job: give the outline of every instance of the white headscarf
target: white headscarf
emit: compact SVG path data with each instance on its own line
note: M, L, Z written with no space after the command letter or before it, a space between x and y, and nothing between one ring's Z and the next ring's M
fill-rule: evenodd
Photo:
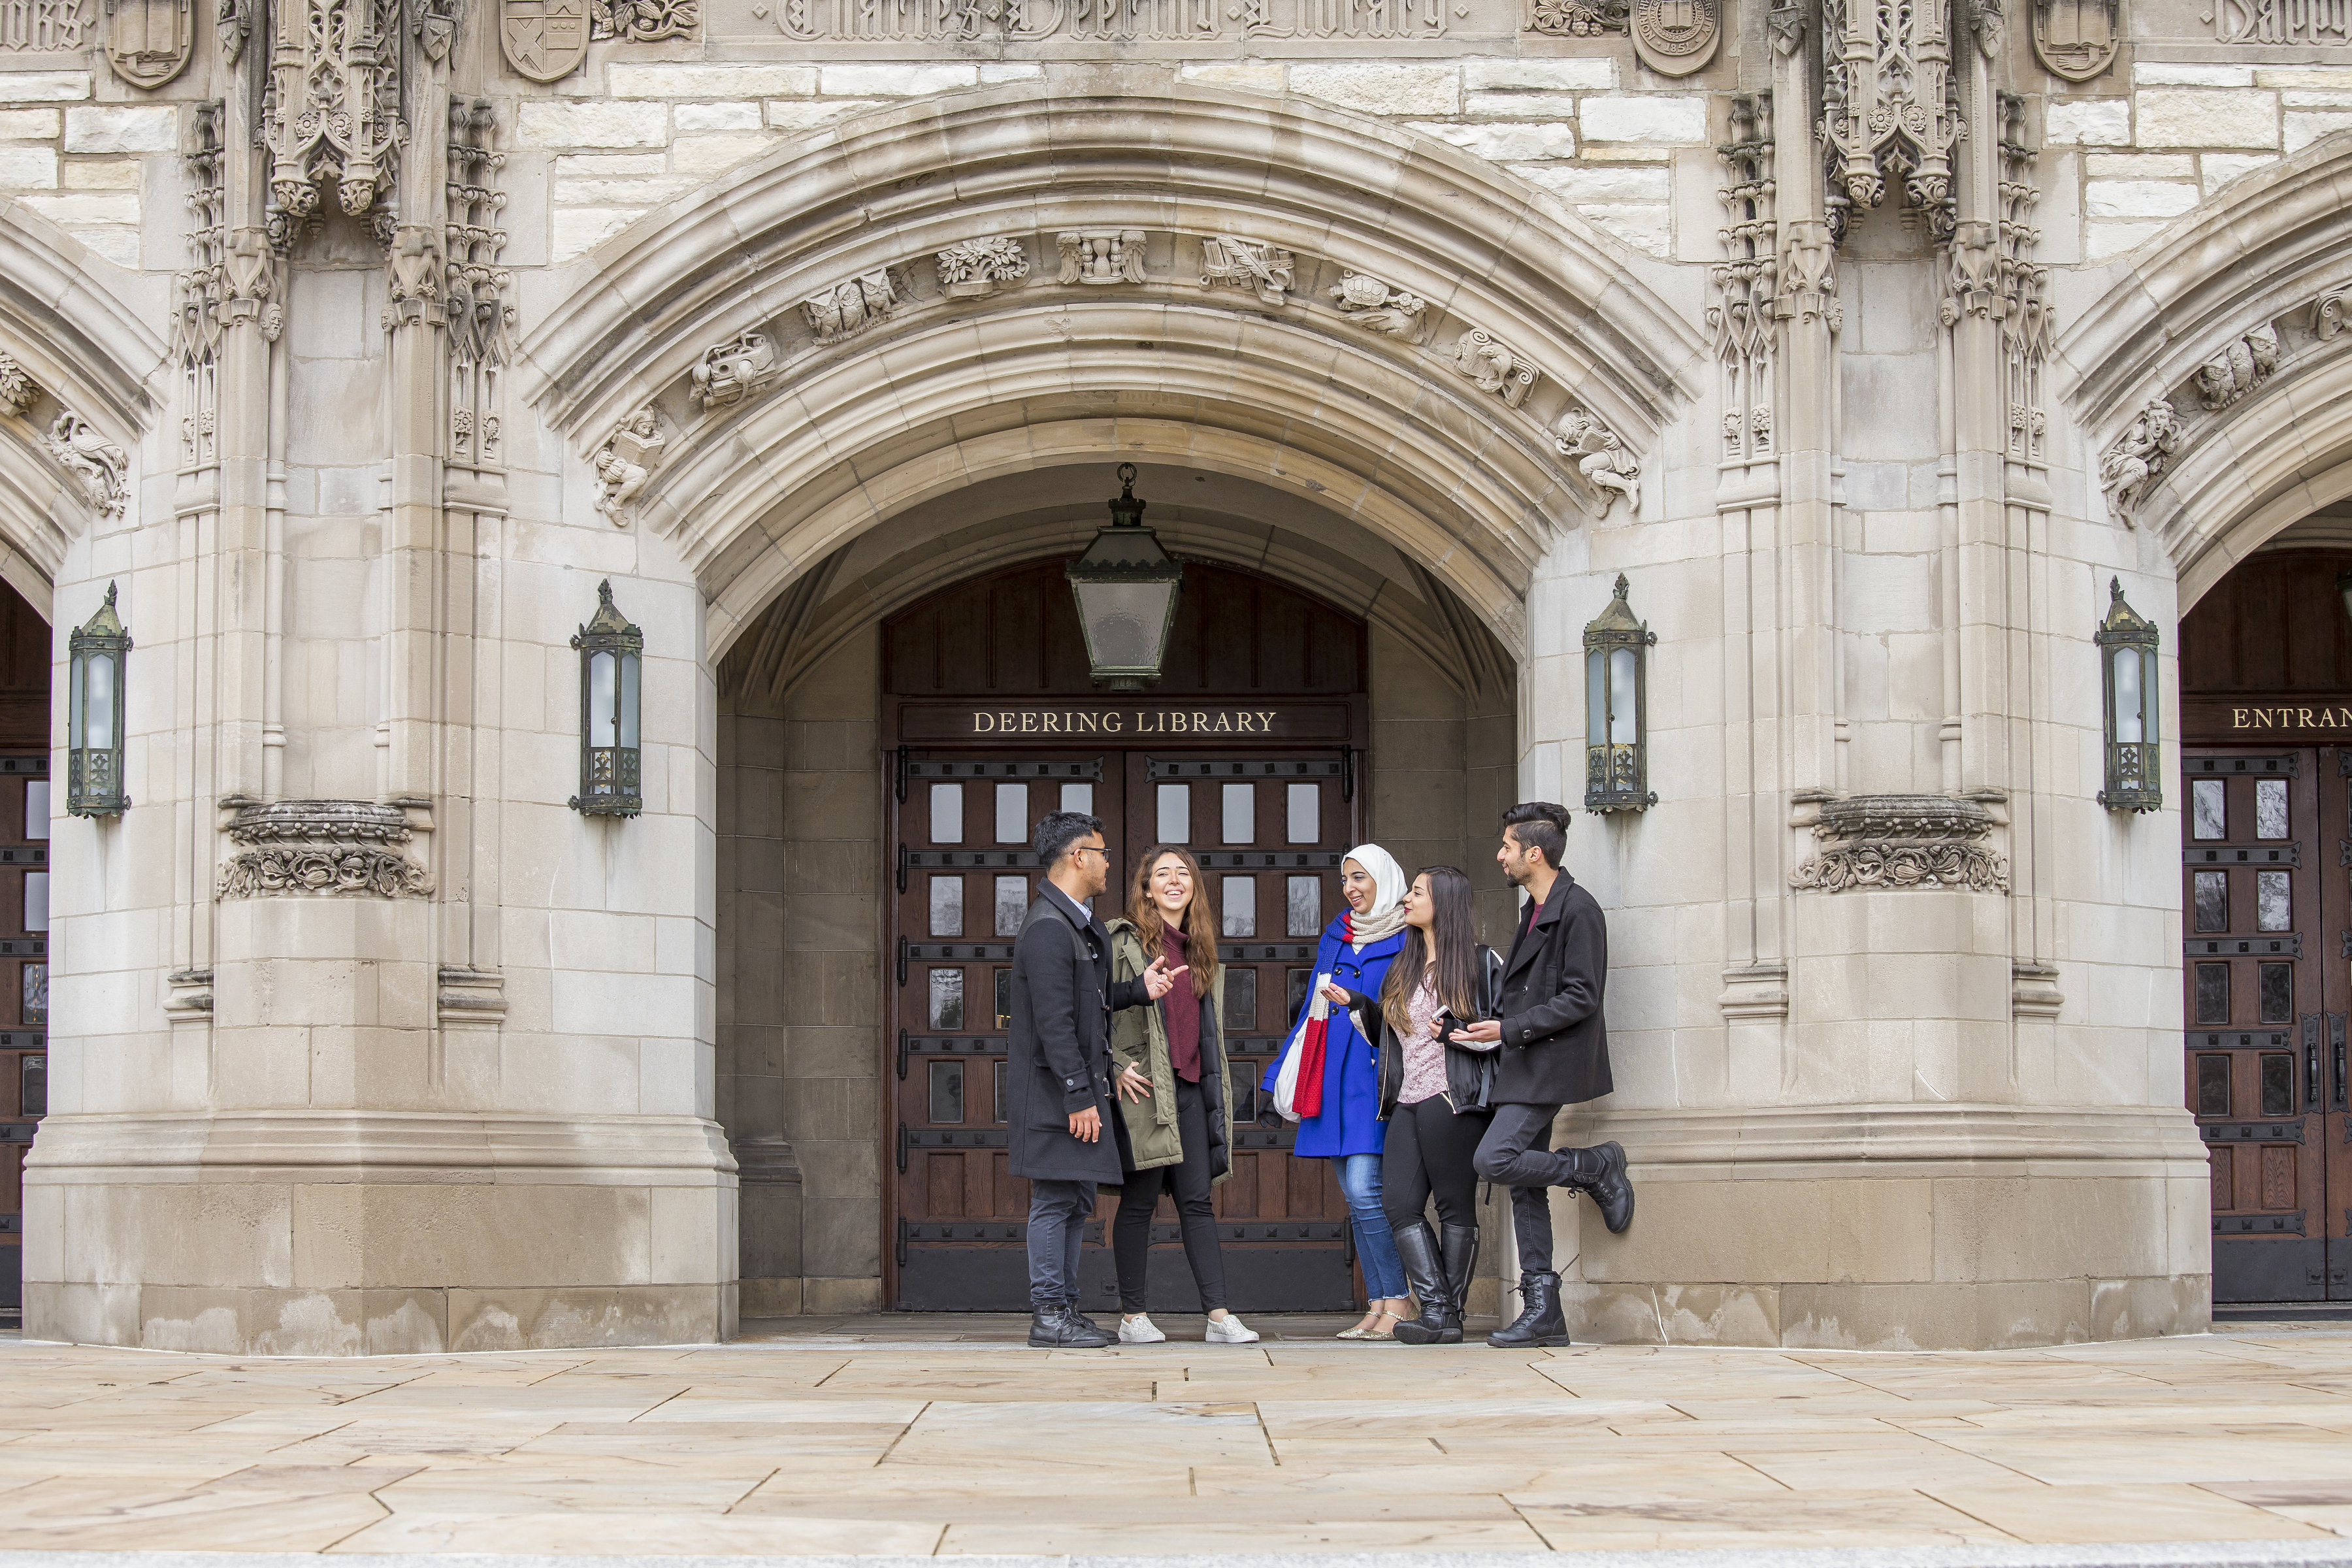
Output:
M1394 858L1378 845L1368 843L1349 850L1342 860L1354 859L1375 881L1375 898L1370 909L1359 916L1350 910L1352 945L1358 948L1397 933L1405 922L1401 905L1409 885L1405 873Z

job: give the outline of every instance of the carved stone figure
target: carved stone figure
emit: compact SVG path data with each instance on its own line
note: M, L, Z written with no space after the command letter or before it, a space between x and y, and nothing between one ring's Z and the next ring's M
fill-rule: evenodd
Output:
M1640 464L1614 433L1591 414L1572 407L1560 418L1553 436L1558 451L1570 458L1585 483L1587 493L1580 498L1588 511L1596 518L1605 516L1612 503L1612 491L1625 497L1629 510L1637 513L1640 502Z
M1462 334L1456 344L1455 367L1458 373L1472 380L1482 391L1499 395L1507 406L1516 408L1521 405L1536 380L1536 372L1521 354L1484 329L1473 328Z
M1061 258L1060 282L1065 285L1076 284L1101 286L1145 282L1145 233L1138 229L1113 231L1064 231L1056 237Z
M70 409L65 409L39 438L42 448L77 478L90 503L110 518L121 518L126 506L129 458L124 448L106 440L87 420Z
M887 268L877 268L835 285L803 301L803 309L821 344L831 344L848 339L890 317L902 302L896 291L896 285Z
M2265 324L2231 342L2199 369L2196 379L2200 399L2208 410L2218 411L2231 406L2268 379L2281 363L2283 351L2274 328Z
M731 405L765 388L775 378L781 364L766 334L747 330L727 342L709 348L690 370L691 395L707 408Z
M658 411L649 405L635 412L614 431L592 458L592 466L602 486L594 506L617 526L626 526L625 509L645 486L666 445L667 437Z
M950 299L978 299L992 296L1003 284L1024 280L1030 274L1029 258L1017 240L1009 236L998 236L960 242L935 253L935 262L942 293Z
M530 80L545 83L557 80L577 68L583 59L591 37L587 0L499 0L499 35L501 49L509 67Z
M1814 832L1822 850L1796 868L1789 879L1792 889L1834 893L1855 889L1945 889L2006 893L2010 883L2006 858L1980 843L1993 826L1990 812L1974 801L1925 795L1865 796L1823 803Z
M150 90L166 86L185 68L191 55L195 27L193 0L107 0L106 50L109 64L118 77L132 86Z
M1633 0L1628 26L1637 57L1652 72L1671 77L1686 76L1706 67L1716 56L1720 32L1718 0Z
M1525 29L1540 34L1574 37L1596 37L1604 33L1626 29L1629 16L1629 0L1530 0Z
M1427 301L1405 289L1392 289L1385 282L1370 275L1348 272L1329 292L1343 318L1354 325L1417 344L1420 340Z
M17 361L4 352L0 352L0 413L21 417L27 414L40 389Z
M2032 34L2035 55L2046 70L2074 83L2089 80L2105 72L2115 62L2122 36L2121 0L2034 0Z
M227 832L239 848L219 870L219 899L313 895L394 898L424 896L432 889L425 869L408 859L404 848L413 838L400 806L356 801L289 801L239 805Z
M2136 526L2136 511L2149 488L2162 474L2168 458L2177 451L2185 436L2175 409L2168 400L2153 398L2103 455L2099 470L2100 482L2113 513L2128 525Z
M1295 286L1295 264L1292 251L1258 241L1222 235L1202 239L1202 287L1223 284L1255 289L1263 303L1278 307L1286 304L1287 291Z
M1926 215L1932 237L1946 240L1952 231L1952 152L1964 131L1950 68L1950 44L1943 5L1882 5L1874 0L1824 0L1822 47L1824 66L1822 132L1826 142L1832 234L1842 239L1846 211L1881 205L1890 182L1899 182L1908 205Z

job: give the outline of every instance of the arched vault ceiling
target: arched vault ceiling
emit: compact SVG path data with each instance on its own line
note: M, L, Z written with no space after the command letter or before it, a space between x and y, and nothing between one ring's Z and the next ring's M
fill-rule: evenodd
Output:
M1093 95L1055 95L1039 83L944 97L858 116L724 178L607 241L522 348L524 387L583 455L593 455L622 419L651 404L667 437L634 515L675 541L715 608L719 647L800 572L897 511L1027 466L1130 456L1244 477L1350 520L1424 563L1510 647L1517 647L1529 570L1551 538L1604 507L1552 440L1551 426L1570 409L1595 416L1639 458L1691 394L1704 351L1696 329L1636 278L1629 254L1513 176L1430 139L1322 105L1186 87L1111 70ZM745 330L765 333L780 358L772 378L737 405L704 409L689 395L688 371ZM1061 284L1055 237L1065 229L1145 233L1146 278L1099 288ZM948 299L931 257L956 243L1003 235L1021 245L1031 272L984 299ZM1203 281L1199 241L1233 234L1292 251L1297 276L1285 297ZM855 336L822 342L803 302L849 279L889 274L896 308ZM1369 330L1337 309L1330 291L1351 271L1424 300L1418 342ZM1512 405L1456 370L1456 342L1475 328L1505 342L1534 379Z

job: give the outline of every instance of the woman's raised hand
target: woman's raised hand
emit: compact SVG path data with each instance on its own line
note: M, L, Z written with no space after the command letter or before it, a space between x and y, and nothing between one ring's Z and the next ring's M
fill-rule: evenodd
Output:
M1155 1001L1163 997L1174 987L1177 978L1188 973L1189 966L1179 966L1171 971L1167 967L1167 958L1163 955L1153 962L1141 977L1150 998Z

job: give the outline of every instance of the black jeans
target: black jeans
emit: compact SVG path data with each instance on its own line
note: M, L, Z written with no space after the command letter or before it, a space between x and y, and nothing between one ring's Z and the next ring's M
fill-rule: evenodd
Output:
M1412 1104L1398 1106L1389 1119L1382 1162L1384 1205L1392 1230L1422 1220L1430 1197L1434 1194L1441 1226L1473 1227L1476 1226L1475 1158L1490 1118L1482 1113L1455 1114L1443 1094Z
M1179 1079L1176 1085L1176 1108L1183 1157L1179 1163L1134 1173L1126 1177L1114 1226L1113 1245L1122 1310L1130 1314L1145 1312L1151 1224L1162 1190L1172 1188L1183 1247L1205 1312L1226 1306L1224 1278L1213 1207L1213 1180L1209 1163L1206 1103L1202 1085Z
M1474 1157L1474 1169L1478 1177L1510 1186L1515 1233L1522 1272L1549 1272L1552 1268L1552 1230L1549 1201L1549 1188L1564 1184L1574 1164L1567 1156L1549 1152L1553 1122L1561 1108L1558 1105L1502 1104L1497 1107Z
M1033 1310L1078 1305L1080 1287L1079 1265L1086 1224L1097 1199L1097 1184L1092 1182L1042 1179L1034 1181L1026 1237Z

